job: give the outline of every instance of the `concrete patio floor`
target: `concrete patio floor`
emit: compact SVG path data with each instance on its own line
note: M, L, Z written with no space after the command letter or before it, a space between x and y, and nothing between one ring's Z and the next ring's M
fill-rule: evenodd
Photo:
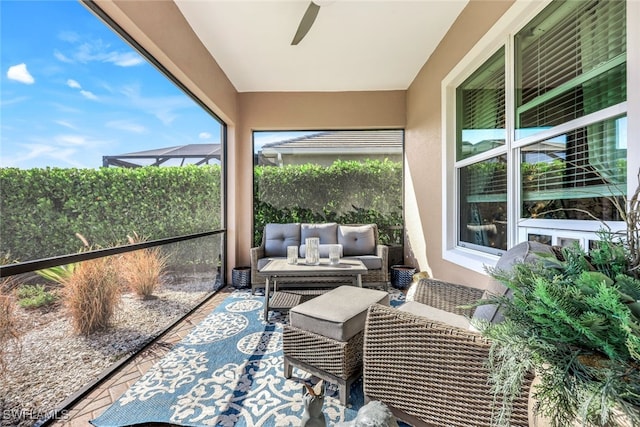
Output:
M90 426L89 421L97 417L113 403L145 373L151 367L166 354L170 351L172 347L183 339L188 333L226 298L234 289L228 286L221 290L213 297L181 322L169 330L164 336L157 340L132 360L120 367L98 386L77 402L64 414L60 418L47 425L58 427L71 427Z

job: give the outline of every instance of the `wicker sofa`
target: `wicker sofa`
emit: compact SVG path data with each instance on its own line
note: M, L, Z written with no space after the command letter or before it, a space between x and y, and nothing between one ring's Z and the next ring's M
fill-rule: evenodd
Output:
M284 224L270 223L265 226L262 241L260 246L252 248L250 252L251 262L251 281L252 293L257 288L264 288L266 277L258 271L273 258L285 258L287 246L298 246L300 250L300 256L304 258L304 242L307 237L320 237L320 257L328 257L328 245L341 244L344 258L358 258L364 263L368 270L362 277L363 287L382 286L386 288L389 282L388 246L379 244L379 237L377 224L348 224L342 225L335 223L288 223ZM286 279L279 280L280 284L286 283Z
M424 425L449 427L490 426L494 399L488 383L488 372L486 364L491 343L470 326L470 318L477 317L493 322L501 322L502 316L497 307L483 304L474 310L470 305L489 294L508 295L509 290L497 282L492 282L486 291L432 279L422 279L411 288L412 300L397 308L380 305L372 305L368 311L364 334L363 365L363 386L366 399L383 401L401 418L416 426ZM496 268L507 270L516 262L530 262L538 257L539 252L558 255L552 247L532 242L526 242L511 249L501 257ZM527 426L530 382L523 384L520 397L514 402L510 426Z

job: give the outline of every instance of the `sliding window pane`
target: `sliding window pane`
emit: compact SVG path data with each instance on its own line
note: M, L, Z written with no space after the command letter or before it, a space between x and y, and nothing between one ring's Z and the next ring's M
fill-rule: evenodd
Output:
M460 195L459 246L473 246L481 250L488 248L506 250L507 240L507 202L507 169L506 156L500 156L473 164L459 169Z
M521 151L522 191L523 196L522 217L527 218L606 220L621 220L614 202L623 203L621 197L626 191L627 162L626 137L626 116L586 126L556 137L524 147Z
M458 161L500 146L504 146L506 137L505 128L505 62L504 48L501 49L461 85L457 89L457 156Z
M593 113L626 100L626 6L624 1L559 2L554 3L516 35L516 118L517 138L522 138L544 129Z

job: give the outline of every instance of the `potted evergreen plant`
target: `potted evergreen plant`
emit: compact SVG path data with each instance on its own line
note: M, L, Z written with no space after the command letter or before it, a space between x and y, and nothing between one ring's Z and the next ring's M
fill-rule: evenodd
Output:
M564 248L555 256L541 255L538 262L518 263L508 272L489 268L488 272L511 291L506 295L478 302L478 304L500 304L505 320L498 324L476 323L477 328L492 342L489 360L490 379L498 407L495 425L508 425L511 403L532 375L536 376L531 392L534 414L554 427L571 425L620 426L640 425L640 243L638 236L640 230L639 189L629 202L624 213L627 228L625 236L619 237L612 233L602 233L599 245L587 253L577 245Z

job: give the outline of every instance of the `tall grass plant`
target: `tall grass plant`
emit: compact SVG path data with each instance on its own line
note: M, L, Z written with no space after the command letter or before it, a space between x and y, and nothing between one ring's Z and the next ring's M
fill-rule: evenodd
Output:
M146 248L123 254L118 263L118 269L120 277L130 290L143 299L150 298L158 287L161 286L167 265L168 257L159 246L151 248ZM132 244L144 241L145 240L134 233L134 237L128 236L129 242Z
M64 302L72 317L72 324L75 332L85 335L107 328L119 302L121 293L121 287L115 264L110 256L81 262L76 267L72 275L64 279L63 286Z
M0 286L0 375L4 374L6 367L6 359L11 348L17 348L19 336L17 319L15 315L15 307L14 300L11 294L4 291L2 286Z

